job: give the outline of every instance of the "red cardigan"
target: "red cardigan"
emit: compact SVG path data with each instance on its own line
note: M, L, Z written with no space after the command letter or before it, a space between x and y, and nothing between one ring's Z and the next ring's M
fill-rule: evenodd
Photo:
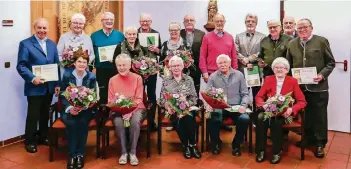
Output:
M295 102L292 108L293 112L293 115L296 116L307 104L305 97L303 93L300 88L296 79L290 76L286 76L284 81L283 84L280 94L284 95L290 92L293 92L291 96L295 99ZM275 75L271 75L266 77L263 85L256 96L255 95L255 99L257 107L260 107L264 105L264 101L268 99L268 97L270 97L276 95L276 87L277 81Z

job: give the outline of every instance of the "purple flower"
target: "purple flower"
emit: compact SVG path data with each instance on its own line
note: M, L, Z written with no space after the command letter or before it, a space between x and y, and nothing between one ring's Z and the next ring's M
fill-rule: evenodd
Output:
M77 93L70 93L70 98L73 99L77 98L78 97Z
M273 104L270 106L271 112L273 112L277 111L277 108L275 104Z
M184 103L181 103L179 106L179 107L181 110L185 110L186 106Z

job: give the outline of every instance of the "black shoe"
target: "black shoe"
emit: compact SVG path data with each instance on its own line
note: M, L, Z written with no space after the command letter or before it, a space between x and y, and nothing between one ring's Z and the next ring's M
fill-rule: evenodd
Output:
M197 147L198 146L194 145L190 147L191 156L196 158L199 159L201 158L201 154L197 148Z
M235 156L241 156L241 153L240 148L235 148L233 149L232 150L232 155Z
M216 155L220 154L221 147L219 146L221 145L215 145L212 150L212 154Z
M46 137L45 139L40 139L38 142L38 144L42 145L49 146L49 141Z
M75 167L77 159L75 158L77 157L70 157L68 160L67 165L67 169L74 169L77 167Z
M277 154L273 155L271 160L270 161L271 164L277 164L281 161L282 151L281 151Z
M262 151L256 154L256 162L263 162L265 160L265 156L266 156L264 151Z
M33 144L28 144L30 145L25 145L25 148L27 152L32 153L36 153L37 151L37 146Z
M222 125L221 128L222 129L229 132L232 132L232 128L226 125Z
M316 158L324 158L325 154L324 147L322 146L317 146L315 150L314 154Z
M183 146L183 154L184 158L189 159L191 158L191 152L189 146Z

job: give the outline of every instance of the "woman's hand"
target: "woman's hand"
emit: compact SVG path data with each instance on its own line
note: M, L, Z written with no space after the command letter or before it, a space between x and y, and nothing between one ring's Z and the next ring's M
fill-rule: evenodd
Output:
M213 108L209 105L207 104L204 105L205 107L206 112L213 112Z
M289 117L292 113L292 108L288 108L284 114L282 115L286 118Z
M81 110L82 109L77 107L73 107L70 109L70 113L73 115L78 115Z
M246 112L246 108L244 106L240 106L238 111L240 112L238 113L245 113Z

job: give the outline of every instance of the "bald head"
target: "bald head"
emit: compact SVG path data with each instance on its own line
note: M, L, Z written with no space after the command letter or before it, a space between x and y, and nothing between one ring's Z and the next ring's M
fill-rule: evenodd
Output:
M40 39L45 39L47 35L47 33L49 30L49 26L48 21L44 18L40 18L36 20L35 20L33 24L35 32L35 35Z
M48 25L48 23L47 19L43 18L40 18L36 19L33 23L34 29L38 24L39 23L44 23Z

